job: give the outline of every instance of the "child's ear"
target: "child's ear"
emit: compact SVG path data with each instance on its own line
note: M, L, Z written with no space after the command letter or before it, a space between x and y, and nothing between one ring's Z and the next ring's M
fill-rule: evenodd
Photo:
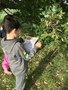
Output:
M16 31L15 27L12 31L12 33L15 33Z
M14 32L18 31L14 28L14 30L13 28Z
M16 34L17 32L18 31L14 28L12 31L13 34Z

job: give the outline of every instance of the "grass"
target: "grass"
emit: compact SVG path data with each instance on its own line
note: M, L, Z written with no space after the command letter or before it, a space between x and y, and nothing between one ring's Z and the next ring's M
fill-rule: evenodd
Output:
M29 66L27 80L26 86L26 90L68 90L68 62L61 52L58 52L56 48L55 50L53 46L53 48L49 48L49 46L44 46L46 47L38 51L34 58L31 59L33 60L30 60L28 64ZM16 90L14 89L15 87L15 80L14 76L10 76L4 75L1 65L2 59L2 52L0 49L0 90Z

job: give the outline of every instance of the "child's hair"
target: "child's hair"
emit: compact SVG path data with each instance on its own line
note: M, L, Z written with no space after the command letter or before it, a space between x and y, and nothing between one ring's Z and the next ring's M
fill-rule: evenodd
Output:
M20 24L16 17L12 15L6 15L4 18L3 23L3 27L6 31L6 33L9 33L15 28L17 31L20 26Z

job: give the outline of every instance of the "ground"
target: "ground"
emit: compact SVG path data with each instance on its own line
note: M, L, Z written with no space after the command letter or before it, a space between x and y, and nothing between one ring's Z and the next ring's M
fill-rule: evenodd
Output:
M35 57L30 60L28 64L29 66L28 73L27 77L26 90L68 90L68 62L66 58L63 54L53 47L51 48L48 46L46 46L40 50L36 53ZM1 65L2 61L2 54L3 56L1 49L0 51L0 90L15 90L15 79L13 75L11 76L4 75Z

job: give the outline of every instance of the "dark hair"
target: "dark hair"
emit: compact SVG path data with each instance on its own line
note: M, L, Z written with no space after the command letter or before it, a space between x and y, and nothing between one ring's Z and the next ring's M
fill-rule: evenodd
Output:
M15 28L17 31L20 26L20 24L17 18L12 15L6 15L4 18L3 23L3 27L6 31L6 33L9 33Z

